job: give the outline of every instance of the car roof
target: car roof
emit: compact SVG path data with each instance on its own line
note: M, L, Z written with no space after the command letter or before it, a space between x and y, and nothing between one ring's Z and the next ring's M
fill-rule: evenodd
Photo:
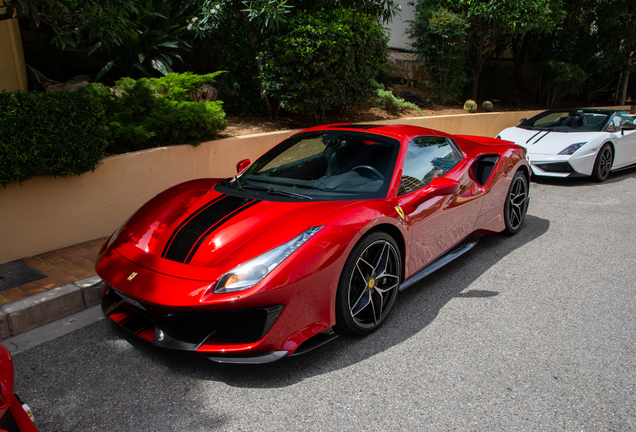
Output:
M315 126L311 128L303 130L302 133L318 131L341 130L346 130L371 133L395 138L399 140L403 140L410 141L411 138L424 135L454 137L453 135L432 129L416 126L400 124L394 124L390 125L382 124L365 124L343 123L330 124Z
M541 115L549 113L562 112L576 112L591 113L606 114L610 114L623 110L617 109L607 109L585 108L564 108L562 109L550 109L542 112L537 115Z

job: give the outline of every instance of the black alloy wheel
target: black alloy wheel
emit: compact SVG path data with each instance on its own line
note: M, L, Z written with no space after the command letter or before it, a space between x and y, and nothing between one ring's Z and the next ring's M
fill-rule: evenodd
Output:
M528 181L525 174L519 170L515 174L511 182L504 207L504 213L505 231L507 234L514 235L519 231L524 220L528 205L529 195L529 188Z
M602 182L606 180L610 172L613 162L613 150L610 144L605 144L599 152L595 161L593 170L592 175L593 180L598 182Z
M364 335L369 334L378 328L385 320L394 306L399 290L402 272L402 259L398 246L392 237L383 232L376 232L365 237L355 246L346 263L339 282L336 301L336 326L339 331L355 335Z

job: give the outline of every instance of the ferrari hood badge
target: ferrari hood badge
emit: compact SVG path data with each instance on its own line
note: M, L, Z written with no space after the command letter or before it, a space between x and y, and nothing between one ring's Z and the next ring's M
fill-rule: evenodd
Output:
M139 273L134 272L133 271L127 279L128 281L132 281L132 279Z
M395 207L395 209L399 215L404 221L405 217L405 216L403 211L401 207L399 205Z

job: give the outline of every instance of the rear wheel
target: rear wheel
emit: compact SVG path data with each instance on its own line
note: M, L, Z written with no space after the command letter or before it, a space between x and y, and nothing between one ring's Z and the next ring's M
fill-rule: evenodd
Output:
M355 246L346 263L340 278L336 300L336 326L339 331L355 335L364 335L369 334L378 328L385 320L394 306L398 294L402 270L402 261L398 246L391 236L383 232L376 232L364 238Z
M514 176L509 189L504 207L504 213L505 231L507 234L514 235L519 231L523 222L527 210L529 193L529 185L525 174L521 171L517 171Z
M605 144L601 149L598 154L594 164L592 175L592 179L598 182L602 182L606 180L610 172L613 162L613 150L610 144Z

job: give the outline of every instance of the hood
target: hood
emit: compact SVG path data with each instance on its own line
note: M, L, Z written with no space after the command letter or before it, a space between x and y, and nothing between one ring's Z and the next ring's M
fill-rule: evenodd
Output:
M184 269L183 265L208 268L231 268L283 244L312 226L319 225L320 220L344 206L342 202L277 202L222 194L214 190L217 181L199 180L172 188L159 195L142 207L130 220L123 229L115 245L117 251L130 260L150 268L161 267L163 273L171 267Z
M512 141L521 146L525 147L529 154L535 154L556 155L570 145L576 143L587 142L599 136L599 132L552 132L546 131L528 130L516 127L512 127L504 130L498 135L502 139Z

